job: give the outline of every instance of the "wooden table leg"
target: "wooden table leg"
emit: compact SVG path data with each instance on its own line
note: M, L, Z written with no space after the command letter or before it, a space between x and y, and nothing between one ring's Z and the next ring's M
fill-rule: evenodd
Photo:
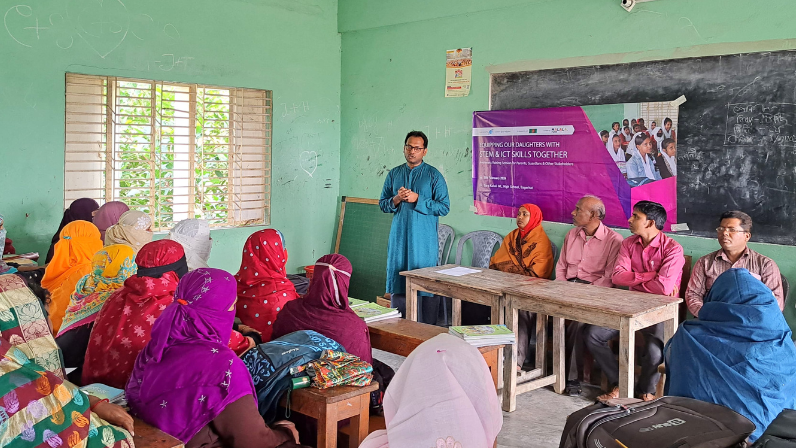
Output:
M323 410L317 420L318 427L317 432L317 448L337 448L337 434L338 430L337 423L337 411L335 406L326 406L325 412ZM352 431L351 437L355 437ZM324 406L322 403L318 406Z
M565 330L564 319L559 317L553 317L553 374L557 376L554 385L555 392L560 394L564 392L567 373L565 367Z
M671 311L672 318L664 322L664 340L663 338L664 345L671 339L677 330L678 326L678 307L671 305L669 307Z
M360 396L360 413L350 419L350 424L351 434L349 438L349 448L357 448L367 436L369 431L369 399L370 395Z
M461 315L461 311L462 301L456 298L452 298L452 322L451 320L453 326L461 326L462 324Z
M503 298L502 296L497 296L493 298L493 302L491 308L491 323L494 325L505 324ZM503 388L503 363L504 349L502 348L497 351L496 357L497 359L497 369L496 374L498 379L496 385L498 390Z
M548 316L543 314L537 313L536 328L536 360L535 367L540 370L543 376L547 374L546 365L546 356L547 328L547 322Z
M632 398L634 394L634 374L635 362L634 357L635 353L634 340L635 333L631 319L622 317L620 321L619 369L619 380L620 398Z
M417 312L418 294L418 290L415 288L411 277L407 277L406 282L406 319L412 321L417 321Z
M503 376L504 380L503 389L503 397L502 410L509 412L513 412L516 408L516 398L517 376L516 371L517 361L517 344L513 344L504 351L504 359ZM518 334L518 310L512 306L511 300L506 300L504 304L505 308L506 326L514 332L515 336Z

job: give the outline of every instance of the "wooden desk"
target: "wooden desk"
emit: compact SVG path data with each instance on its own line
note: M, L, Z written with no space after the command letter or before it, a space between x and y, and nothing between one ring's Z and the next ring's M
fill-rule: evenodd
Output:
M349 448L357 448L367 436L369 429L369 415L370 393L379 389L379 384L374 381L370 385L362 387L350 386L339 386L326 389L319 389L312 387L292 391L290 398L290 409L317 420L317 448L337 448L338 422L350 418L351 435L349 437ZM282 398L281 405L287 407L285 398Z
M374 322L368 324L372 348L406 357L422 343L440 334L449 333L447 328L397 318ZM499 374L501 363L499 353L505 345L497 345L478 348L489 368L497 391L498 390Z
M134 416L134 433L133 440L136 448L184 448L184 444L181 441L150 425Z
M470 268L482 271L462 276L454 276L438 273L437 271L460 266L453 264L400 272L406 279L406 319L417 322L417 293L421 291L452 298L453 305L452 316L452 325L456 326L461 325L461 300L484 305L491 307L491 324L504 324L504 318L502 301L505 289L523 284L525 276L482 268Z
M620 330L619 365L619 377L620 397L631 397L634 389L634 339L636 331L659 323L664 323L664 343L670 339L676 330L678 321L678 305L683 299L584 284L531 278L525 278L525 285L506 289L506 325L517 333L518 309L537 313L537 367L544 373L544 362L547 316L553 316L553 375L519 388L514 368L516 364L516 345L505 355L503 409L510 412L516 409L516 394L552 383L556 392L563 392L566 378L564 356L564 319Z

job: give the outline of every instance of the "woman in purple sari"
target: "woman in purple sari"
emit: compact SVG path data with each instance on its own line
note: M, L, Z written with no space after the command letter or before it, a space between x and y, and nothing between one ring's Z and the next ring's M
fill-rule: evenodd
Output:
M275 423L273 428L267 427L258 412L254 386L247 369L243 363L228 346L234 320L237 283L233 276L222 270L209 268L200 268L185 275L178 284L173 303L167 307L154 324L151 334L151 340L137 358L133 372L126 388L126 395L132 413L150 424L183 441L187 448L278 448L298 447L298 436L292 424L285 421Z

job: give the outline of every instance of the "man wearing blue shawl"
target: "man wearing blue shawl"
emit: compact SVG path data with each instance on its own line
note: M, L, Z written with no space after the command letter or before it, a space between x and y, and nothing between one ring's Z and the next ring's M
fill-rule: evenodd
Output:
M749 441L755 441L784 408L796 409L796 349L791 339L791 332L771 290L745 269L735 268L727 271L718 277L706 297L698 319L684 322L665 348L665 362L667 378L666 395L689 397L725 406L749 418L757 427Z
M404 154L406 163L390 170L384 184L379 203L381 210L385 213L394 213L388 243L386 291L392 295L391 304L405 316L405 279L399 275L400 271L436 266L438 262L438 217L447 215L450 207L447 185L443 175L435 168L422 161L427 152L428 139L425 134L419 131L412 131L405 137ZM417 320L436 325L439 298L426 297L418 300L421 309Z

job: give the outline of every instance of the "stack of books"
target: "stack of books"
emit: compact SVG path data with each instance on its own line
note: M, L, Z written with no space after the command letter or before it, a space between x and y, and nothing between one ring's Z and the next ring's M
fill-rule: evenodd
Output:
M107 399L111 403L123 406L126 405L125 393L124 390L116 388L100 383L94 383L80 388L83 392L89 395L92 395L100 399Z
M515 334L504 325L477 325L475 326L453 326L449 328L449 334L461 338L466 342L476 347L480 347L496 345L510 345L516 343Z
M352 305L352 310L367 323L369 323L393 318L400 317L400 312L396 309L383 307L375 303L366 302L365 304Z
M372 302L364 301L366 300L357 299L349 297L348 299L350 308L354 309L358 307Z

